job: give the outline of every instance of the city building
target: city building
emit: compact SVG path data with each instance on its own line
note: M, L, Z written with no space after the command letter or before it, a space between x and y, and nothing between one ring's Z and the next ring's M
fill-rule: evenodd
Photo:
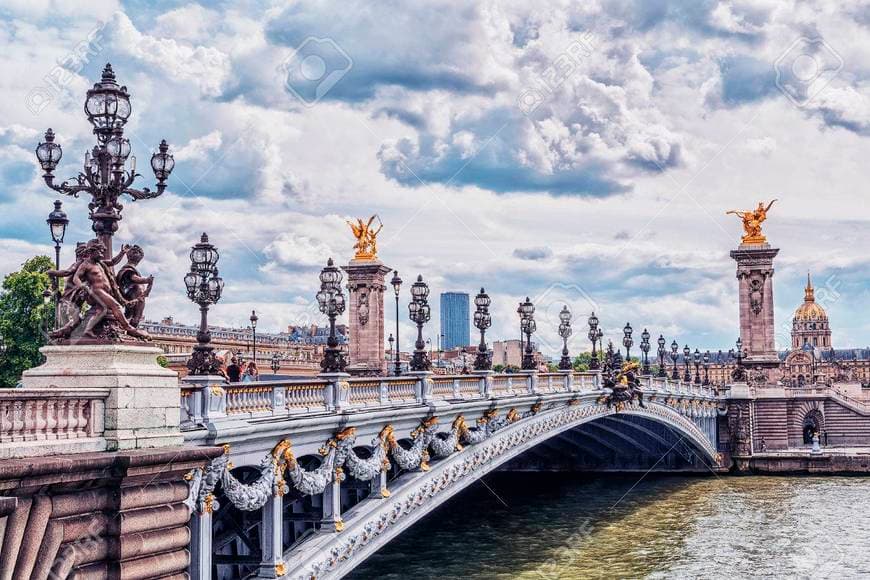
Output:
M256 332L257 361L261 374L271 373L270 365L274 354L278 354L280 363L279 374L300 375L313 375L319 372L323 348L329 333L328 327L306 326L291 326L286 333L277 333ZM162 349L171 368L183 375L187 373L186 364L197 341L198 326L178 323L171 316L158 321L144 321L139 326L151 335L153 344ZM253 356L254 333L252 327L240 328L210 326L212 345L218 353L231 353L249 361ZM346 325L336 325L341 344L347 343Z
M441 341L441 349L445 351L470 346L470 330L469 297L468 293L452 292L445 292L440 295L440 315Z

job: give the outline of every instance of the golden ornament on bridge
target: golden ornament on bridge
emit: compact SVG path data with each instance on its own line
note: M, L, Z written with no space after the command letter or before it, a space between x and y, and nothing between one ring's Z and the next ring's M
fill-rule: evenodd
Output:
M766 238L763 234L761 224L766 220L767 212L778 199L774 199L765 207L764 203L760 202L755 210L740 211L734 210L726 212L726 215L731 214L735 214L743 220L743 225L745 233L741 240L743 244L762 244L767 242Z
M377 256L377 250L376 237L384 226L376 213L366 223L360 218L356 218L356 223L347 220L348 225L350 226L357 241L354 245L355 253L354 259L367 260L374 260ZM373 229L373 224L376 219L378 223L377 229Z

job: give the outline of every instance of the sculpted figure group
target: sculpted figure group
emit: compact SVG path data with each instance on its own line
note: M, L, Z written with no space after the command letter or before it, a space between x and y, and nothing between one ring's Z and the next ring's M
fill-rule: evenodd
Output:
M137 328L142 319L145 302L153 287L153 276L142 277L136 268L145 255L138 245L124 245L118 255L110 260L104 259L105 247L99 239L93 239L86 243L79 243L76 248L76 261L69 267L63 270L51 270L47 274L58 281L63 280L63 289L60 296L59 315L66 319L66 323L49 335L56 342L63 342L73 338L95 342L114 342L120 340L122 334L140 340L149 340L150 336L144 331ZM116 274L113 269L126 256L127 262Z

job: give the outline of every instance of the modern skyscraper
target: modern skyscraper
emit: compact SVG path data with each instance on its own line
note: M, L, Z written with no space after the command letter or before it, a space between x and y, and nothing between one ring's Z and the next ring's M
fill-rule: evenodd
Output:
M445 292L440 295L440 323L442 337L441 348L447 350L469 346L470 338L469 294L457 292Z

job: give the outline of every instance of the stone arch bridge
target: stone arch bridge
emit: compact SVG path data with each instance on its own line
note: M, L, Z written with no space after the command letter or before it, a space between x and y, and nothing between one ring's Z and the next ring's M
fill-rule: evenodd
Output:
M495 469L719 471L726 465L717 452L718 400L711 387L642 376L644 402L609 403L610 390L602 387L599 372L528 373L433 376L429 375L349 379L344 378L185 387L182 392L182 419L187 443L224 446L225 454L193 474L189 504L194 512L191 573L194 578L305 578L342 577L375 551L452 496Z

